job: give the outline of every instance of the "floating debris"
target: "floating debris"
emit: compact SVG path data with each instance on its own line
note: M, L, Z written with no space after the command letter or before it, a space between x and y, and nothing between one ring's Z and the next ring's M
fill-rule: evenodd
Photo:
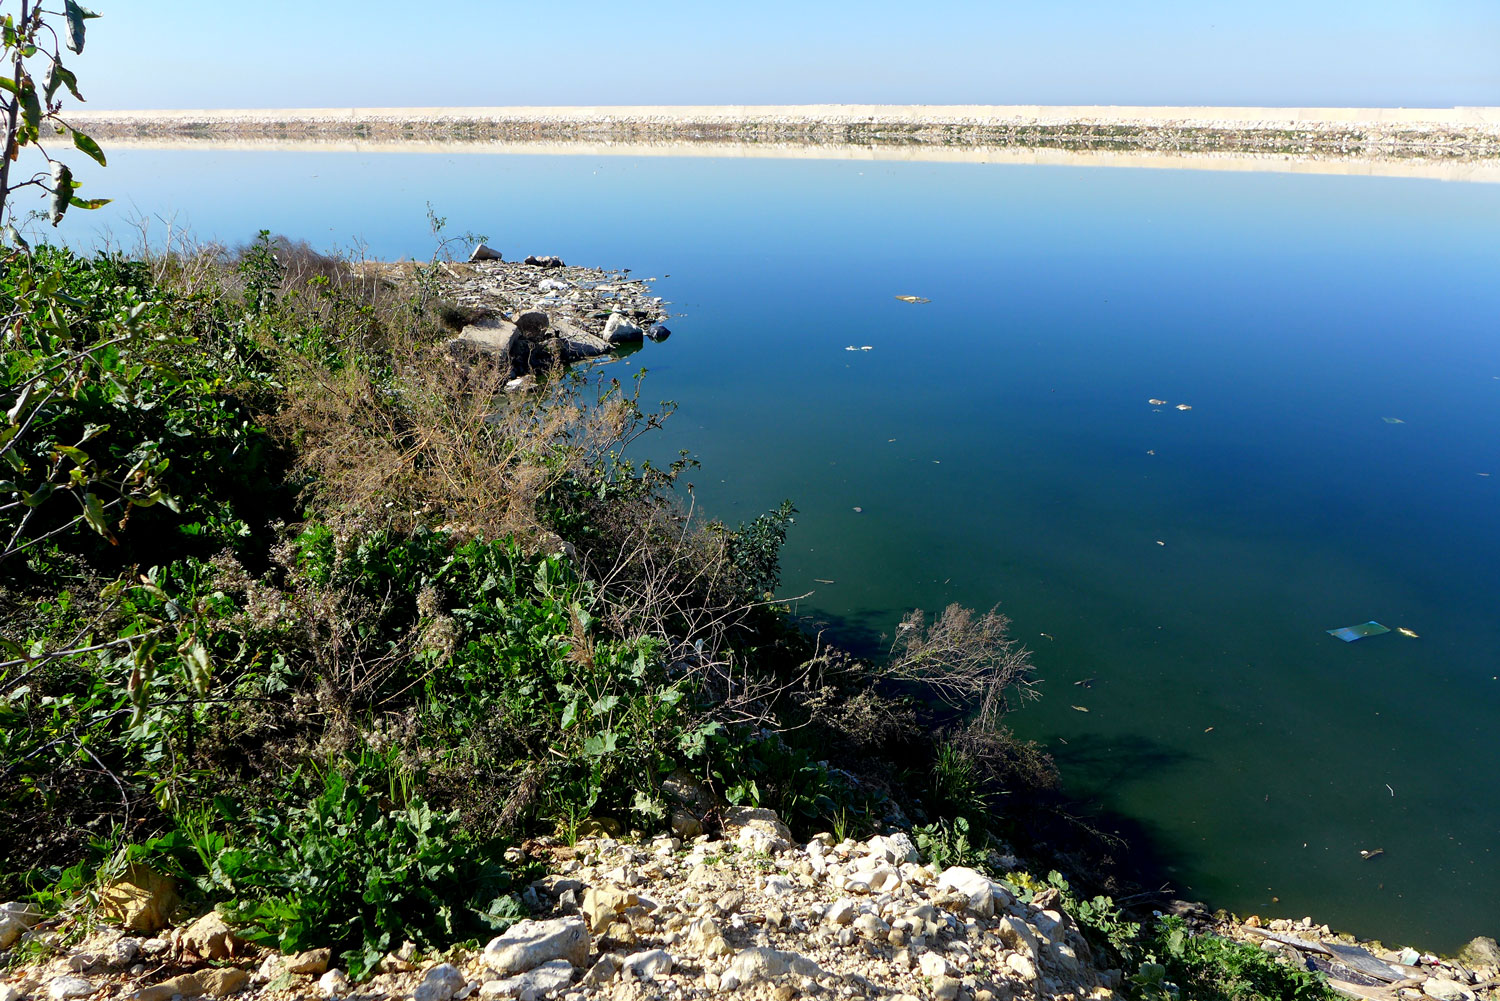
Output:
M864 351L871 351L873 348L869 345L861 346L859 350Z
M1046 638L1050 641L1053 641L1055 638L1050 634L1042 631L1039 635L1044 638Z
M1216 728L1212 726L1209 726L1202 732L1207 733L1211 732Z
M1389 628L1374 621L1369 621L1364 623L1347 627L1327 630L1328 634L1347 642L1352 642L1359 639L1391 632Z
M1165 546L1165 542L1161 540L1155 540L1157 545L1160 546Z
M932 301L928 298L911 295L898 295L894 297L898 300L911 304L924 304Z
M1401 635L1410 638L1419 638L1419 634L1413 630L1407 627L1398 627L1396 631Z
M1148 400L1148 403L1153 406L1165 406L1169 403L1166 400L1153 398Z
M1148 449L1146 453L1151 456L1155 456L1157 452L1153 449Z
M1385 423L1392 424L1403 424L1406 422L1400 418L1390 417L1383 417L1382 419Z
M845 349L847 351L852 352L860 350L857 346L852 345L848 345Z
M1091 678L1078 680L1073 683L1076 686L1080 686L1086 688L1091 688L1093 683L1097 679Z
M1179 411L1188 411L1193 409L1191 405L1183 404L1178 404L1175 409Z
M1377 848L1378 849L1366 850L1361 850L1359 853L1362 859L1369 860L1382 856L1385 850Z
M814 583L825 584L834 584L837 582L834 580L822 579L814 578Z
M862 513L862 507L858 506L855 506L851 509L856 513Z
M1071 708L1080 712L1087 713L1091 710L1085 707L1077 705L1072 705Z

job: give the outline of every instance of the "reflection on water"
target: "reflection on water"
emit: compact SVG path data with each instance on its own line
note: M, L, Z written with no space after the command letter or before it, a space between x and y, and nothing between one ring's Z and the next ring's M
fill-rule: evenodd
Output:
M1315 916L1348 930L1440 948L1491 933L1500 889L1496 650L1500 648L1500 286L1495 283L1500 187L1404 178L1215 171L1074 169L1048 165L626 156L144 149L119 146L85 191L120 199L97 216L68 219L71 239L125 238L130 215L172 217L204 238L238 243L262 227L383 257L428 255L426 206L514 257L535 252L652 275L680 313L672 340L619 363L650 368L644 394L680 404L654 450L696 452L698 501L731 522L792 498L801 510L784 558L785 590L871 648L909 606L1001 605L1042 668L1045 698L1014 717L1018 730L1053 744L1072 787L1154 830L1183 892L1244 913ZM1414 631L1340 643L1324 630L1372 619Z

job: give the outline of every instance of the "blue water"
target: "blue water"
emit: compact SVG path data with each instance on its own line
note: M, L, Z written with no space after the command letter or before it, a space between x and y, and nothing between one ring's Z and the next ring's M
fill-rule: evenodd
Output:
M65 224L70 239L133 242L130 217L170 217L200 238L242 243L263 228L384 258L430 254L426 206L514 257L538 252L652 276L679 313L673 339L631 359L650 368L644 396L677 401L680 410L651 448L666 456L688 447L703 461L695 482L700 503L732 523L791 497L800 511L784 557L784 590L854 643L878 645L906 608L1000 604L1040 666L1045 697L1012 717L1018 731L1049 744L1071 789L1144 824L1184 894L1247 914L1317 918L1345 930L1442 949L1500 929L1500 738L1500 281L1500 186L1389 178L1036 166L624 157L117 150L83 193L120 200ZM1343 644L1323 631L1371 619L1413 630Z

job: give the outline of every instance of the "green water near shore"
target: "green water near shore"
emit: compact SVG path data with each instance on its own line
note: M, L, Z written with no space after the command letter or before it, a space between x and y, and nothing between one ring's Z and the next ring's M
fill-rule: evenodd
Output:
M1361 934L1446 949L1497 929L1500 888L1500 744L1494 733L1500 698L1500 284L1500 187L1412 180L978 165L120 150L88 191L132 193L104 217L69 220L75 241L137 213L170 213L200 236L239 242L263 226L329 246L364 239L372 256L426 255L425 202L514 257L539 252L653 276L678 313L674 337L613 368L649 367L643 396L677 401L680 411L650 448L663 457L687 447L703 461L694 488L705 509L734 522L792 497L800 510L784 558L784 592L849 644L877 650L905 608L1000 604L1039 664L1045 698L1014 716L1016 728L1053 749L1071 790L1144 825L1182 893L1242 912L1318 919ZM1368 620L1413 629L1343 644L1323 631Z

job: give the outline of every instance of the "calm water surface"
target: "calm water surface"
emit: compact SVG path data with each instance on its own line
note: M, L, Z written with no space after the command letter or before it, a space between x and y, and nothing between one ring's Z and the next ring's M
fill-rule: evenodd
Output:
M130 243L130 216L170 216L200 237L240 243L261 227L386 258L430 254L425 204L513 256L539 252L654 276L679 313L674 338L633 357L650 368L645 395L681 405L655 450L691 449L702 460L698 496L731 522L792 498L801 510L784 558L784 587L854 642L878 642L906 608L1001 604L1040 666L1046 698L1014 717L1018 730L1050 744L1072 789L1142 822L1153 834L1183 892L1241 912L1317 918L1353 931L1445 949L1500 928L1500 655L1500 187L1399 179L1092 168L852 162L118 149L85 193L120 197L109 210L68 223L74 241L108 231ZM1343 644L1323 631L1371 619L1414 630Z

